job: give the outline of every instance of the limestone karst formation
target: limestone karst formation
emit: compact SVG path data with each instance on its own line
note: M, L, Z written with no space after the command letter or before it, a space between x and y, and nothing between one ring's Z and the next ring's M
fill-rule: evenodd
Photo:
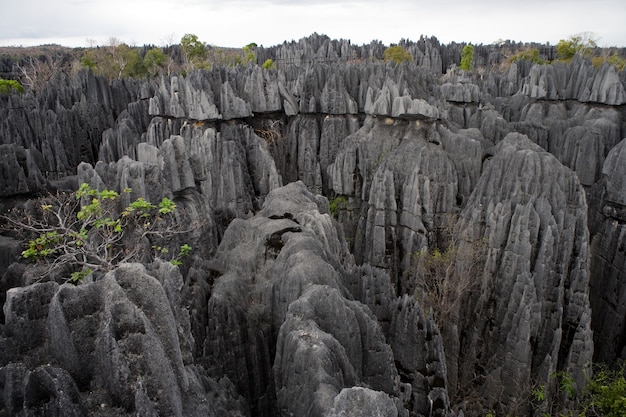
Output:
M476 47L476 63L485 71L470 73L452 68L460 55L459 45L441 45L434 37L402 42L415 60L400 64L382 61L383 44L357 45L315 36L256 51L260 62L271 57L278 65L269 71L257 65L224 67L141 80L106 80L86 70L72 75L59 74L38 94L0 95L0 210L29 206L32 199L47 192L75 190L82 182L99 189L125 190L152 202L167 196L185 213L189 229L175 242L193 245L192 257L179 267L160 259L124 264L75 286L59 275L37 279L30 263L20 260L21 244L13 233L0 234L0 415L45 416L433 416L477 415L492 410L500 414L537 415L547 411L528 400L533 387L545 385L548 397L557 396L552 374L566 371L582 389L592 360L611 364L626 357L626 149L624 120L626 73L606 64L597 68L585 59L541 65L523 61L502 66L506 59L490 46ZM448 259L439 282L425 272L424 262L429 253Z

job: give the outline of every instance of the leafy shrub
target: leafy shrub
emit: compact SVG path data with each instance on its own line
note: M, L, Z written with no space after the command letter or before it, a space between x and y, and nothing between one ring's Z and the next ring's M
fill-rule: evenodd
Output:
M549 398L546 394L546 387L543 385L532 392L536 407L544 411L546 415L573 416L592 416L615 417L626 416L626 388L625 367L623 363L617 370L610 370L604 365L597 364L593 366L594 372L593 376L588 379L584 387L576 389L574 378L567 371L557 371L550 375L551 383L554 383L555 389L554 396ZM567 401L563 404L563 398Z
M330 212L333 217L337 217L339 210L345 209L347 206L348 201L346 197L344 196L338 196L329 201L329 210Z
M19 81L15 80L10 80L0 79L0 94L6 95L16 93L20 93L20 94L24 92L24 87Z
M622 57L616 53L614 53L607 56L596 56L591 59L594 66L599 67L605 63L615 66L618 71L623 71L626 67L626 59Z
M601 415L607 417L613 417L626 416L626 387L625 370L624 365L618 370L612 371L604 367L598 368L592 379L588 384L586 388L589 404L587 408L597 411Z
M522 51L514 55L509 58L509 63L520 61L529 61L538 64L544 64L545 62L540 56L538 49L534 48L530 48Z
M457 215L450 215L443 219L433 243L429 249L423 249L413 254L417 274L414 291L414 297L426 312L431 313L436 323L440 326L445 326L449 320L450 314L458 308L462 299L461 295L470 291L480 282L477 278L483 271L487 250L487 243L482 239L477 239L470 241L461 241L453 231L457 221ZM463 265L463 272L459 274L458 265Z
M272 59L266 59L264 63L262 64L262 68L266 70L270 70L275 69L275 65Z
M8 226L25 238L26 249L22 253L23 258L40 263L44 276L57 268L71 271L71 282L77 282L93 271L109 271L121 262L148 261L155 257L168 254L167 243L172 236L185 232L175 215L176 203L165 197L157 205L140 198L134 200L126 207L121 207L123 198L132 191L126 188L122 194L109 190L98 191L83 183L75 193L50 196L39 200L35 211L14 212L3 217ZM191 247L185 244L180 247L177 254L169 260L175 264L180 264L181 259L189 255Z
M626 58L622 57L616 53L612 54L607 57L607 61L610 65L614 65L620 72L626 68Z
M386 61L391 61L396 63L409 62L413 60L412 55L406 50L402 47L398 45L386 48L383 54L383 59Z

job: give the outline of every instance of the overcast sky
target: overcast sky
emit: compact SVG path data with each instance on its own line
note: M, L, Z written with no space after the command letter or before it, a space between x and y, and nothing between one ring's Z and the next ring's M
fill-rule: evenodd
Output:
M73 47L107 43L112 37L131 45L178 43L185 33L196 34L200 40L212 45L239 47L252 42L266 46L299 39L315 32L337 39L350 39L353 44L364 44L376 39L388 44L397 42L402 38L416 40L422 35L437 37L441 43L464 42L489 44L499 40L552 43L582 32L591 32L597 37L599 46L626 46L626 2L622 0L380 0L234 0L0 0L0 46L26 46L54 43Z

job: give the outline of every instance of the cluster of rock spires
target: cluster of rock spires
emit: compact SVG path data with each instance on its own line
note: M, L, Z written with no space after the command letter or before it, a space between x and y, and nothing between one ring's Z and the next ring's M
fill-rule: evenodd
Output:
M591 360L613 363L626 355L626 202L624 120L626 73L607 65L597 68L584 60L540 66L522 62L480 75L447 70L454 54L431 38L404 44L416 61L400 65L371 60L383 47L377 43L358 48L345 42L316 36L258 52L281 63L275 71L256 66L223 68L149 80L121 80L110 83L87 72L58 77L40 93L0 97L0 193L4 208L46 191L75 189L79 183L119 190L131 187L133 196L155 201L165 196L173 199L188 215L194 230L185 238L194 248L194 259L181 268L159 260L149 264L124 264L99 279L77 285L32 281L28 266L19 262L20 242L0 235L0 289L4 303L0 339L0 415L351 416L449 416L485 412L528 414L544 412L527 400L533 386L545 385L548 395L556 391L553 372L567 371L581 388ZM450 289L445 312L436 312L419 296L425 277L417 266L419 253L450 248L453 259L444 284ZM490 61L487 47L478 56Z

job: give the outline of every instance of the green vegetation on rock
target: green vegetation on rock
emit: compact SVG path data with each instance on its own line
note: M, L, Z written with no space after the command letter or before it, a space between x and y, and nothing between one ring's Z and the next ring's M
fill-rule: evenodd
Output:
M535 48L528 48L530 49L525 49L510 57L509 59L509 63L520 61L529 61L538 64L543 64L546 62L540 56L539 50Z
M557 52L559 59L566 61L571 60L574 56L578 54L584 57L589 58L593 54L593 50L597 47L597 40L595 34L588 32L583 33L570 36L567 40L560 40L557 45Z
M0 94L5 95L17 93L23 93L24 89L23 85L17 80L10 80L0 79Z
M474 46L467 44L462 50L461 55L460 68L465 71L471 71L474 67Z
M182 223L176 217L176 205L170 198L162 198L158 204L153 204L140 197L123 207L123 201L129 199L130 189L125 189L121 194L112 190L97 190L83 183L76 192L53 195L40 199L34 211L21 211L2 216L8 226L24 238L26 247L22 252L22 257L40 264L44 275L58 269L69 274L71 282L75 283L94 271L109 271L121 262L148 261L156 256L168 256L168 243L174 235L184 233ZM185 243L169 261L178 266L184 257L190 256L191 247Z
M187 65L187 71L195 68L202 68L207 69L211 67L206 60L207 54L206 43L199 40L197 35L193 34L185 34L181 39L180 43L186 65Z
M262 65L262 67L263 69L268 70L275 69L275 65L272 59L266 59Z
M398 45L394 46L391 46L384 50L383 55L383 59L386 61L391 61L396 63L409 62L413 60L412 55L406 50L402 47Z
M329 210L331 214L333 217L337 217L338 214L340 210L345 209L347 206L348 201L346 197L344 196L337 196L329 201Z

